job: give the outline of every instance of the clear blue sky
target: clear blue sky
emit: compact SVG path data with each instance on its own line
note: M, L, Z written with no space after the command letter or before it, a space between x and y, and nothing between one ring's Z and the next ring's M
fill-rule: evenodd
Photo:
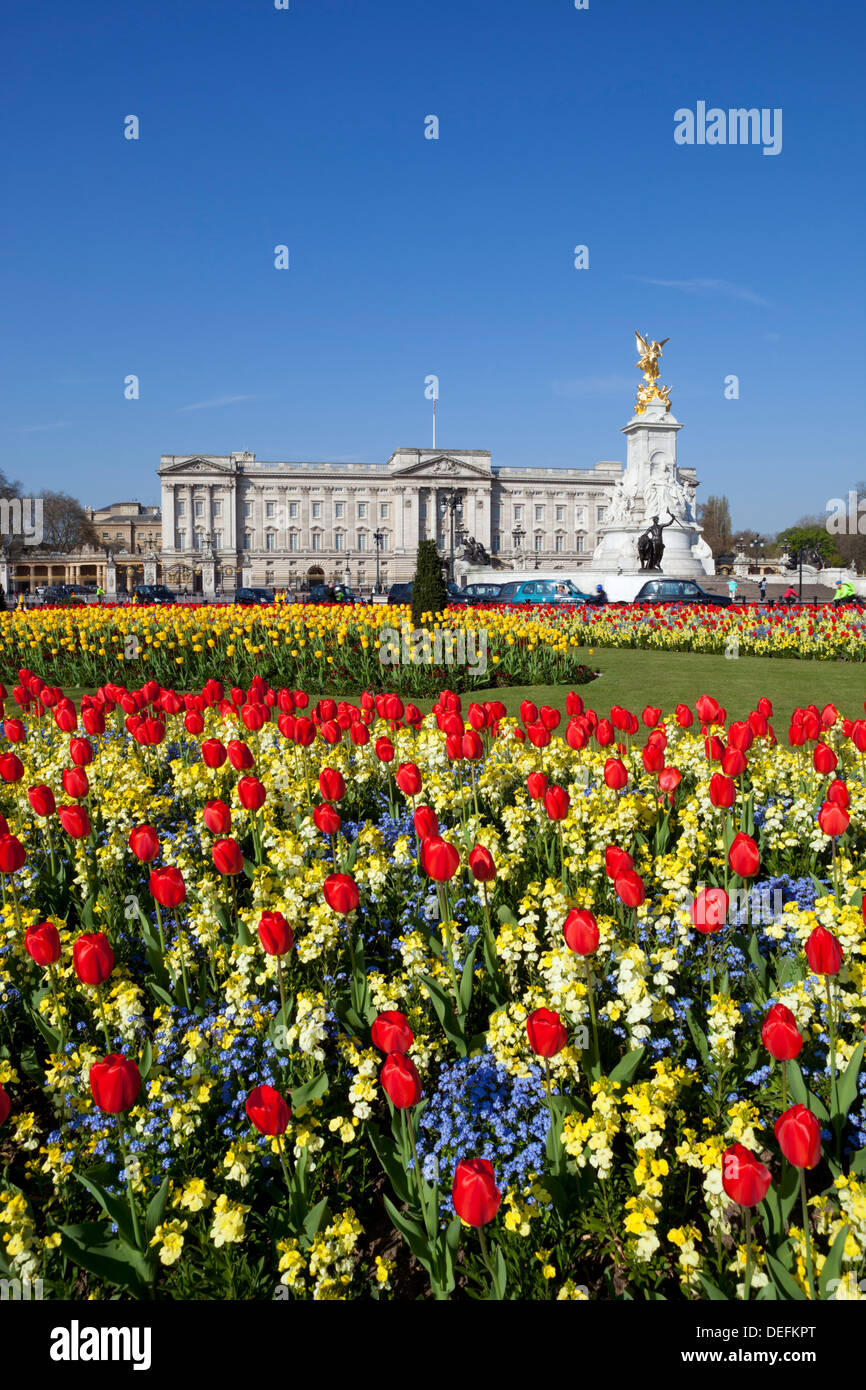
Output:
M679 462L698 467L702 495L728 493L735 525L778 529L866 476L861 421L864 370L863 17L853 6L738 0L722 5L595 0L582 12L568 0L295 0L282 12L269 0L142 0L136 4L43 0L6 6L2 24L4 68L2 421L3 469L31 489L64 488L94 506L129 496L156 502L159 454L251 450L264 459L375 460L432 440L425 376L440 377L439 445L489 449L499 465L583 466L625 456L620 428L629 420L636 382L633 329L670 340L662 365L682 429ZM783 108L783 151L774 157L753 146L677 146L673 112L697 106ZM289 245L290 270L274 270L274 246ZM574 245L589 246L589 270L573 269ZM140 117L140 140L123 139L124 117ZM140 377L140 400L123 399L126 375ZM439 141L424 139L425 116L440 118ZM724 399L726 375L738 375L740 399Z

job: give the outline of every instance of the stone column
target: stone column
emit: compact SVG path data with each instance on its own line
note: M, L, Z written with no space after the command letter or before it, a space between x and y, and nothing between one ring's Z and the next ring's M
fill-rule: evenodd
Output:
M117 569L113 554L109 554L106 560L105 569L105 588L106 596L110 599L115 599L117 595Z

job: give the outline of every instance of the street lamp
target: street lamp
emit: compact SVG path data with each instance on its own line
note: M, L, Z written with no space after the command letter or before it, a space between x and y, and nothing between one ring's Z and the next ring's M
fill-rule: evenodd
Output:
M347 552L345 573L346 587L350 589L351 585L350 558L351 551Z
M385 537L382 531L376 530L373 535L376 551L376 594L381 593L380 576L380 551L384 544Z
M440 513L443 518L450 514L450 553L449 576L453 584L454 577L455 518L462 520L463 504L463 489L452 489L445 492L442 496L440 504Z

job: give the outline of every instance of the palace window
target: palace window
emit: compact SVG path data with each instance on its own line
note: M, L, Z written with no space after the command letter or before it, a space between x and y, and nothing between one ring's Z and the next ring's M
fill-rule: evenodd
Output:
M345 534L342 532L336 532L334 537L335 547L336 551L343 551L345 547Z
M367 502L357 502L357 515L359 519L367 517Z
M564 539L562 535L557 535L555 538L555 551L558 553L562 553L564 549Z
M565 518L565 507L561 505L557 505L555 511L555 518L557 522L562 522Z
M298 502L290 502L288 505L288 514L290 519L297 519L298 515Z
M251 532L245 530L243 537L243 549L247 551L252 549L253 536Z
M541 552L543 548L543 536L540 534L536 534L534 538L534 547L536 552Z
M384 552L388 550L389 546L389 539L388 534L383 532L381 535L382 537L380 547L381 551Z
M243 504L243 510L242 514L244 518L252 517L252 502L246 500Z
M389 503L380 503L379 512L380 519L387 519L389 515Z
M606 511L605 507L601 506L597 508L597 523L603 523L605 519Z
M194 504L196 518L204 517L204 503L200 500L196 500Z
M271 551L276 550L276 536L274 532L270 530L266 532L265 545L266 550Z
M357 549L362 552L367 550L367 537L365 532L357 532Z
M176 514L179 516L184 516L185 512L186 504L184 500L178 500L176 507Z
M213 517L222 517L222 501L218 499L213 501Z
M342 519L344 515L344 502L335 502L335 519Z
M499 553L501 542L501 537L499 532L494 532L492 536L492 549L493 553Z
M535 518L536 522L543 521L544 515L544 509L543 505L536 505L535 510Z
M312 551L320 551L322 548L321 542L322 538L321 532L317 531L312 533Z
M295 531L291 531L288 536L288 547L290 551L297 551L299 548L298 539L298 533Z
M223 539L223 533L220 529L214 532L214 545L216 550L222 550L224 542Z
M580 533L576 538L576 552L581 554L584 550L584 536Z
M322 504L318 501L314 501L312 504L312 518L321 518L321 508Z
M276 509L276 505L274 501L266 501L265 506L265 515L267 519L271 519L275 517Z
M584 524L585 520L585 508L579 505L576 509L576 520L577 524Z
M522 504L516 504L514 507L514 519L516 523L522 520L523 506Z

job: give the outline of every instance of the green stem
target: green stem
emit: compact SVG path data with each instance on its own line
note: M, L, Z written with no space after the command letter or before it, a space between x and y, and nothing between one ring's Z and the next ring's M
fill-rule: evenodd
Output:
M101 986L96 986L97 996L106 1045L107 1054L111 1054L112 1050L108 1030L107 1022L101 990Z
M117 1122L119 1139L124 1159L126 1178L127 1193L137 1249L142 1250L142 1244L137 1209L133 1193L130 1166L130 1160L125 1137L123 1123L118 1113Z
M54 965L52 962L48 967L51 988L58 1024L60 1040L60 1051L63 1052L65 1041L65 1032L56 983L56 978Z
M831 1098L833 1117L833 1125L835 1133L836 1157L840 1158L841 1150L842 1118L839 1114L838 1085L836 1058L835 1020L833 1006L831 979L827 974L825 981L827 1000L827 1007L828 1027L830 1042Z
M454 994L457 1017L462 1020L463 1014L453 957L452 942L450 926L450 908L448 900L447 890L444 884L437 884L440 901L440 910L442 914L442 928Z
M750 1295L750 1290L752 1275L752 1236L751 1211L749 1207L745 1207L745 1214L746 1238L746 1265L744 1285L744 1300L748 1302Z
M593 987L588 956L583 958L586 975L586 985L591 1018L594 1047L594 1057L596 1065L600 1065L600 1052Z
M803 1218L804 1238L806 1250L806 1257L807 1275L810 1298L814 1301L816 1297L815 1293L812 1256L811 1238L809 1226L809 1220L805 1176L805 1170L800 1168L800 1186Z

